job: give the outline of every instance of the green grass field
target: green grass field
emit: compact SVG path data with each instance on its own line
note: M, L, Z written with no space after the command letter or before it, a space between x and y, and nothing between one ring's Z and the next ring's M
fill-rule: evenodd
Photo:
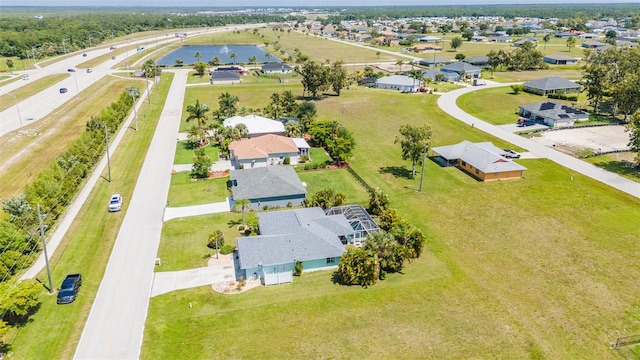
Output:
M168 206L175 207L197 205L223 201L231 195L227 188L228 177L222 178L208 179L196 181L191 181L190 171L177 173L172 175L168 198Z
M626 152L624 153L619 153L607 154L585 159L584 160L606 170L636 181L640 182L640 170L638 167L634 167L634 154L630 152Z
M111 155L112 182L99 181L60 245L50 261L52 271L54 287L59 287L61 280L69 273L79 272L83 274L83 285L78 298L73 304L62 306L56 304L55 295L50 296L43 292L40 298L42 306L30 319L28 323L11 336L9 357L13 359L68 359L72 358L96 294L128 204L132 194L158 119L162 108L159 104L164 102L172 77L172 74L164 75L159 91L153 94L152 104L143 106L142 110L148 113L148 123L141 126L138 132L129 131L122 140L117 151ZM110 194L120 191L125 199L123 211L118 213L107 213L107 204ZM46 283L46 273L42 272L37 277L42 283Z
M174 164L193 164L194 152L193 146L193 142L186 140L188 141L181 141L177 143L175 156L174 159ZM217 161L218 157L219 149L217 146L206 146L204 149L206 154L211 158L213 162Z
M11 93L13 96L6 94L0 95L0 111L3 111L10 107L15 105L16 101L18 102L18 106L23 99L30 97L39 92L61 81L70 76L67 72L66 74L58 74L45 76L41 79L33 81L25 81L25 85L17 89ZM15 99L12 97L15 96Z
M528 168L522 180L482 183L456 168L443 168L428 160L425 165L423 192L417 192L419 179L409 179L410 163L402 160L399 148L393 141L401 124L429 124L433 130L432 146L452 144L465 139L472 141L493 141L497 147L510 146L445 115L436 105L436 96L412 96L374 89L352 88L339 97L329 97L317 102L319 118L335 118L345 103L345 126L353 131L358 145L350 164L371 184L389 194L392 207L427 234L429 252L407 266L403 274L397 274L368 289L333 285L330 271L304 275L291 285L255 289L240 295L220 295L205 287L171 293L151 299L141 358L152 359L179 352L197 358L223 357L242 358L264 357L329 358L357 357L443 358L503 358L618 358L607 346L622 334L640 334L640 288L632 285L640 275L638 248L640 201L543 159L517 161ZM240 99L252 97L234 87ZM199 90L188 90L188 96Z

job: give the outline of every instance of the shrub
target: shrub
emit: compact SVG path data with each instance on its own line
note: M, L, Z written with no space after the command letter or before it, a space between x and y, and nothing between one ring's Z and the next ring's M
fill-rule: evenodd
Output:
M296 259L295 264L293 270L293 275L296 276L301 276L303 269L303 263L297 260Z
M303 155L300 155L299 160L300 163L307 163L305 162L309 161L309 156L305 154L301 154Z
M262 209L265 211L269 209L269 206L268 205L264 205Z
M212 232L209 236L208 240L207 247L214 249L218 248L219 249L224 246L224 235L221 230L217 229Z
M289 165L291 161L290 157L285 157L283 163L285 165Z
M225 255L227 255L233 253L234 249L234 247L228 244L225 244L220 250L220 254Z
M292 206L292 202L288 202L286 206L289 208L293 207Z

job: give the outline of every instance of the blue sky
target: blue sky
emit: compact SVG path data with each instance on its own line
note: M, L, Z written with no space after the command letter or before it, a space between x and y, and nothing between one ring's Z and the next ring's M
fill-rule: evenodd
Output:
M5 6L133 6L145 6L149 7L166 6L176 7L181 6L213 8L218 4L227 4L237 7L275 7L298 6L346 6L375 6L386 5L390 6L401 5L452 5L495 4L538 4L543 3L548 4L587 3L591 4L598 3L635 3L640 5L640 0L564 0L560 2L556 0L440 0L395 0L310 0L304 1L282 0L236 0L229 2L206 0L192 0L184 2L177 0L139 0L133 2L129 0L111 0L107 1L101 0L1 0L0 5Z

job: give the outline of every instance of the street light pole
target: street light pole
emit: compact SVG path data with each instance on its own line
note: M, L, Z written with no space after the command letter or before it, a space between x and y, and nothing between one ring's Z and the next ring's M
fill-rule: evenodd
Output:
M12 93L8 93L6 94L14 98L15 104L16 104L16 108L18 113L20 124L21 129L23 126L23 124L20 111L19 109L19 105L18 104L16 95L10 94Z
M111 182L111 176L110 161L109 144L108 137L107 126L105 122L104 125L105 143L107 159L108 171L108 181Z
M132 99L133 103L133 107L135 119L135 129L137 132L138 128L138 118L135 101L136 94L137 92L135 88L134 87L130 87L129 89L129 93Z
M422 158L422 168L420 182L419 190L417 191L421 192L422 191L422 187L424 174L425 161L427 149L428 146L425 144L423 151Z

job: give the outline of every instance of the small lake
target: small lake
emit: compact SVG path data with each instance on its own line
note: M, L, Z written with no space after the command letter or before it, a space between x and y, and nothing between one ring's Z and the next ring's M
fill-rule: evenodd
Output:
M236 54L235 63L249 63L249 58L255 55L258 63L277 62L281 60L273 55L269 58L265 57L266 52L260 47L253 45L215 45L197 46L184 46L164 56L158 61L158 65L171 66L175 66L175 60L179 59L183 60L185 66L191 65L199 61L193 56L198 51L201 55L200 61L207 63L214 57L218 57L221 64L230 64L235 62L231 57L232 53Z

